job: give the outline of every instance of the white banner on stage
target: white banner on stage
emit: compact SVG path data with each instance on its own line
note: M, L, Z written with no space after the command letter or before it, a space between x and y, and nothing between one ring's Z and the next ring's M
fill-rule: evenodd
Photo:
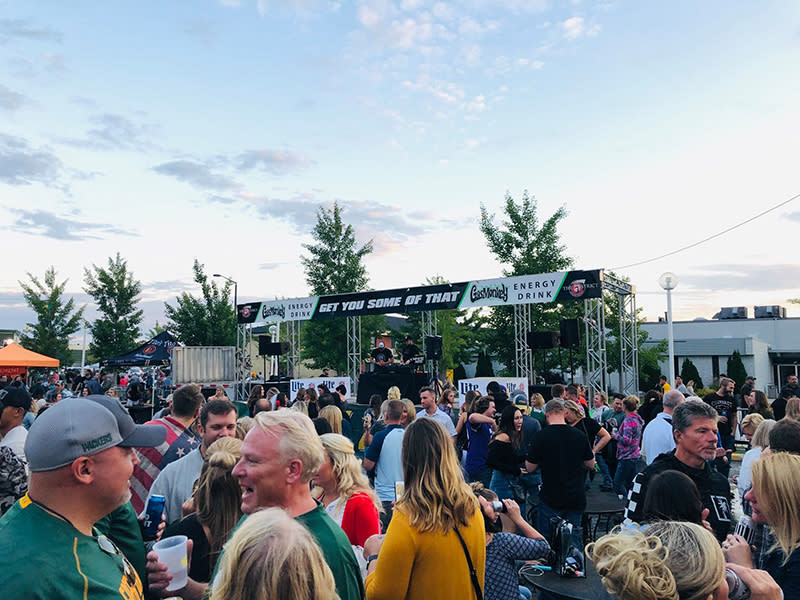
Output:
M463 379L458 382L459 396L459 405L463 404L466 393L471 390L478 390L482 395L486 395L486 387L490 382L495 381L501 386L505 388L508 395L512 396L513 392L520 390L524 392L527 399L528 382L527 378L505 377L482 377L480 378Z
M320 384L324 384L332 393L340 385L344 385L346 389L345 395L348 400L351 396L352 384L350 377L340 376L342 377L322 377L314 378L292 379L290 382L290 400L294 402L297 392L301 387L306 389L313 388L316 390Z

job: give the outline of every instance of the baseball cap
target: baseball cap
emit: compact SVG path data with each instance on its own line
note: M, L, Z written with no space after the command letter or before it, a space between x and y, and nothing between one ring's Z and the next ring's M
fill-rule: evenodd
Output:
M30 394L20 387L13 386L9 386L0 390L0 410L7 406L22 408L26 411L30 410L32 400Z
M116 446L127 447L155 447L166 440L166 427L159 425L137 425L117 399L105 396L92 395L91 396L66 399L51 406L35 420L28 433L25 445L25 452L31 472L50 471L66 466L79 457L90 456Z

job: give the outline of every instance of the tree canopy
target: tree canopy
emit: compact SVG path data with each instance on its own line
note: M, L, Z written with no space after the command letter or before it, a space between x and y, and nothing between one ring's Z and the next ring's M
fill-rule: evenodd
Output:
M29 283L19 282L26 302L36 314L37 319L36 323L27 323L25 328L20 332L20 341L22 346L28 349L57 359L63 364L71 364L71 354L69 348L69 336L80 329L84 307L75 310L73 298L67 299L63 297L68 279L57 284L55 270L52 266L46 270L43 281L28 272Z
M372 252L373 245L371 240L360 246L356 241L352 225L344 223L339 203L334 203L332 210L320 207L317 214L317 222L311 233L316 243L302 245L309 254L301 257L311 296L362 291L368 289L368 275L362 260ZM346 329L346 319L340 318L322 321L307 321L302 328L302 358L309 361L313 368L331 367L340 372L346 372L348 365ZM361 317L362 345L370 346L372 337L385 326L386 321L384 316Z
M167 328L175 333L179 341L186 345L212 345L235 346L237 335L236 315L231 300L231 289L233 284L229 281L220 286L204 273L204 266L195 259L193 266L194 280L200 286L202 296L196 297L183 291L177 298L175 307L165 302L165 312L167 319Z
M142 285L128 270L127 262L117 253L115 258L109 257L107 267L103 268L93 264L92 269L84 268L85 290L94 300L101 315L91 325L92 341L90 345L90 351L98 360L126 352L135 346L140 333L139 326L142 321L143 311L137 308Z
M524 191L521 200L518 204L510 194L506 193L502 220L498 223L495 215L489 213L485 206L481 205L480 229L484 236L489 250L504 267L503 274L509 276L554 272L570 269L573 265L573 259L568 255L559 235L558 226L566 216L566 209L562 206L542 222L539 217L536 199ZM494 307L486 320L487 329L486 334L487 346L505 366L506 373L513 374L516 366L516 356L514 340L514 307ZM558 331L561 318L574 318L580 315L582 307L580 303L562 304L531 304L531 321L533 329Z

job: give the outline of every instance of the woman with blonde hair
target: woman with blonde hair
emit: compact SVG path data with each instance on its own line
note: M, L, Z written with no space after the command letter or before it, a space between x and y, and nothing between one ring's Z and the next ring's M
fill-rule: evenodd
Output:
M587 554L593 562L606 590L618 600L722 600L728 599L725 558L714 535L699 525L681 521L659 521L649 525L644 532L636 530L616 531L604 536L586 548ZM780 590L766 577L753 570L736 567L735 572L750 589L752 600L771 600L780 598Z
M312 482L321 489L322 495L318 498L322 503L326 511L342 528L349 538L351 545L363 547L366 540L372 535L380 533L379 513L381 504L362 469L361 464L356 458L352 441L341 435L332 433L319 436L326 453L326 458Z
M290 409L295 411L300 412L305 415L308 416L309 411L307 402L303 400L295 400L295 402L291 405Z
M401 400L401 393L399 387L395 386L391 386L387 391L387 400Z
M214 442L208 449L193 497L196 511L180 521L169 526L164 532L163 538L179 535L185 535L194 542L189 576L194 580L201 583L208 582L226 539L242 516L241 505L241 488L238 481L232 474L232 470L241 456L242 441L233 437L225 437Z
M800 420L800 398L792 397L787 400L784 419L785 418L796 420Z
M368 562L368 575L365 582L367 600L415 598L435 598L439 600L461 600L482 595L485 570L485 537L482 513L477 499L463 478L452 441L443 426L431 419L425 418L414 422L406 429L402 444L402 458L404 478L404 491L396 503L392 521L385 537L373 536L365 544L364 554ZM446 559L448 568L442 568L442 561Z
M753 522L769 525L776 542L768 549L762 563L763 569L773 577L782 590L785 598L800 598L800 510L800 456L784 452L776 452L759 458L752 465L752 487L744 496L751 505ZM753 564L750 548L746 540L740 536L729 535L723 545L728 561L750 568Z
M537 419L542 427L546 426L546 421L544 411L545 400L542 394L534 392L530 396L530 403L531 409L530 416L531 416Z
M761 414L753 413L744 418L741 428L751 445L751 447L743 456L739 473L734 481L737 485L741 501L745 510L746 514L750 514L749 503L745 502L744 497L746 493L750 488L752 483L751 472L752 464L759 459L764 448L769 447L769 434L777 422L771 419L761 419L753 433L749 433L753 423L757 421L756 417L761 418ZM751 419L750 423L747 419Z
M406 398L402 398L401 401L405 406L403 413L403 417L400 423L405 427L406 427L416 420L416 408L414 404L410 399Z
M330 425L332 433L342 435L342 413L338 407L332 405L328 405L319 410L319 417L325 419Z
M305 527L293 519L282 508L266 508L253 514L239 527L225 547L225 553L220 562L219 574L210 596L210 600L338 600L333 576L317 543Z

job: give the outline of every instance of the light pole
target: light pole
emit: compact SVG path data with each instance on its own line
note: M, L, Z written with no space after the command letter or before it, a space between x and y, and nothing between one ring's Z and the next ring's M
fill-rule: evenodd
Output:
M667 292L667 312L668 334L668 348L669 360L668 369L669 377L668 381L670 386L673 386L675 381L674 350L674 341L672 313L671 292L677 287L678 281L677 275L671 272L665 272L660 276L658 281L660 286Z
M234 401L238 400L238 388L240 369L240 364L236 364L239 362L236 358L240 351L239 344L238 310L238 283L230 277L218 273L211 275L216 278L221 278L229 282L234 284L234 322L236 330L236 340L234 380Z

